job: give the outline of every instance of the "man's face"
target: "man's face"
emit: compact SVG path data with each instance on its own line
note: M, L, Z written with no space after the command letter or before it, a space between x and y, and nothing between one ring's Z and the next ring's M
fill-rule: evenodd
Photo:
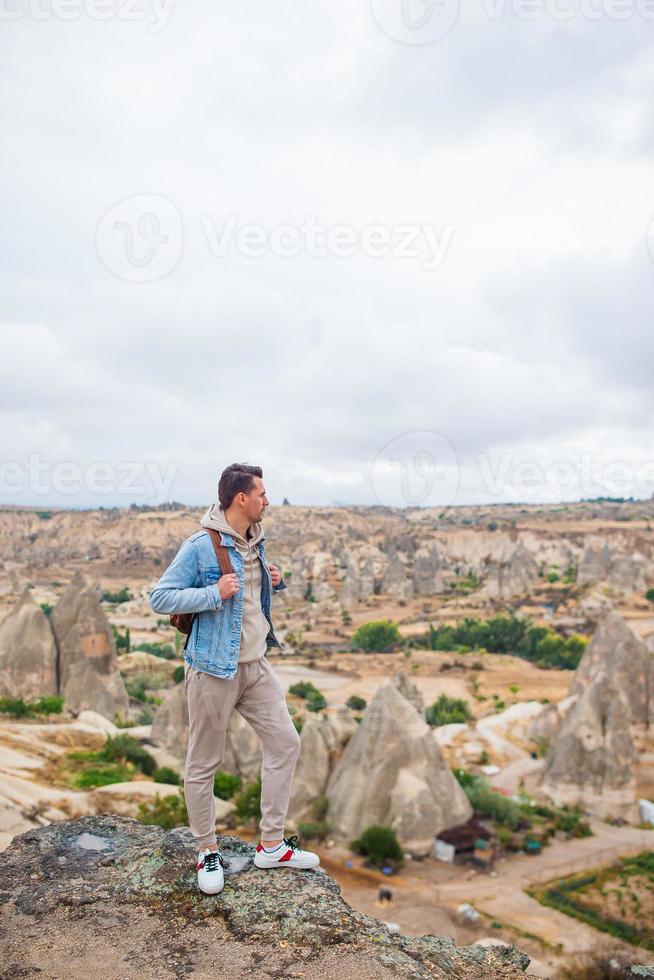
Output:
M253 477L253 484L250 491L245 497L245 512L251 522L257 522L261 521L269 504L262 478L257 477Z

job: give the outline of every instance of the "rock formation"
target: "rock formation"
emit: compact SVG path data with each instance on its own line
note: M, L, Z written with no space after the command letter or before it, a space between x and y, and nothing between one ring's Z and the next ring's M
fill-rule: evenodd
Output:
M275 976L319 976L325 980L340 980L344 977L419 980L516 980L523 975L531 959L514 946L486 947L476 944L459 948L449 936L410 937L392 933L382 921L355 911L341 898L339 885L321 868L288 872L265 872L252 866L253 846L233 836L219 836L218 844L227 861L224 890L214 897L200 894L195 883L196 848L188 828L164 829L112 813L51 824L16 836L2 856L3 966L6 976L65 975L72 980L88 980L89 976L118 977L265 977L273 966Z
M604 673L597 673L589 685L583 689L574 705L567 713L550 747L547 758L541 788L556 804L580 805L607 819L617 817L637 819L637 800L634 770L637 757L630 734L629 713L622 694L615 685L615 679Z
M436 546L432 544L429 546L423 545L415 552L414 567L414 589L416 594L422 596L430 596L447 591L443 580L440 555Z
M188 705L184 683L181 682L168 691L162 703L156 710L153 718L150 739L155 746L164 749L176 760L178 768L183 769L187 752L189 728ZM240 776L245 782L253 781L260 772L262 759L259 739L251 726L235 709L230 716L228 724L224 755L219 765L219 770Z
M95 710L112 720L116 711L126 715L129 701L117 664L115 642L108 620L94 589L87 586L78 571L52 612L50 619L58 650L59 693L64 697L67 708L75 712L85 709Z
M584 551L577 572L577 585L604 581L608 575L612 564L612 551L605 541L599 546L588 545Z
M54 695L58 694L57 679L57 655L55 642L49 621L41 608L34 602L30 590L25 587L16 606L0 625L0 696L32 701L44 695Z
M645 645L635 634L617 611L611 610L600 618L596 631L586 649L578 666L569 691L570 695L581 694L600 673L606 673L615 688L624 696L627 714L632 722L651 724L654 720L654 658Z
M485 572L486 581L481 591L490 597L499 598L530 592L534 584L539 581L538 570L538 563L521 541L506 563L494 561L489 563Z
M549 742L554 738L568 712L578 699L578 695L566 697L557 703L552 702L543 705L541 710L530 720L527 729L527 737L534 740L545 739Z
M472 814L470 803L445 761L429 726L393 680L385 680L381 684L329 779L326 791L329 803L327 818L333 836L353 839L373 823L393 827L404 849L420 855L429 852L435 835L443 829L465 822Z
M402 599L409 599L413 594L414 589L413 580L408 573L404 561L396 547L392 547L389 551L387 558L388 562L383 578L380 591L385 594L392 594L396 597Z
M339 707L334 713L307 716L303 725L300 738L300 753L296 764L288 813L288 820L296 826L301 821L312 822L315 818L312 807L315 800L324 794L330 774L341 756L344 747L357 729L358 725L347 708Z

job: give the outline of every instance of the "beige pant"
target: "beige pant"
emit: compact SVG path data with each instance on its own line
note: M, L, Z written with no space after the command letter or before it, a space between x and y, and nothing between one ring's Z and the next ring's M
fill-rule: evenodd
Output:
M185 664L185 686L187 694L189 715L189 740L184 775L184 791L191 831L199 847L204 848L217 843L215 828L216 817L213 790L214 776L224 755L228 722L233 708L249 723L260 739L263 758L261 772L261 817L259 825L262 840L282 839L294 771L300 748L300 738L289 713L285 698L285 691L267 657L263 657L250 662L240 663L233 678L220 678Z

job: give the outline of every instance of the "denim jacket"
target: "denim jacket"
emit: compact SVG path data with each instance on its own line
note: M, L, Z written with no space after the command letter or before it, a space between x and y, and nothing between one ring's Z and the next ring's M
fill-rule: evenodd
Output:
M239 581L239 592L227 599L222 599L217 583L222 574L209 533L203 528L183 541L176 555L150 593L149 600L151 608L158 613L197 613L184 647L184 660L196 669L229 679L235 675L238 665L243 607L244 579L244 559L236 547L232 536L219 530L221 541L228 549L232 567ZM282 579L277 586L273 587L262 538L256 545L263 567L261 597L262 609L270 625L270 630L266 638L267 645L286 649L274 634L271 617L271 593L288 588Z

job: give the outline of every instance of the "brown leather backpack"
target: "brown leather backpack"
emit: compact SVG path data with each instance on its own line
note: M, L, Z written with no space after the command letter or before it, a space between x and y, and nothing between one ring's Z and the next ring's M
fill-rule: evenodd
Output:
M212 528L205 528L211 537L221 571L223 575L233 573L233 569L231 563L227 547L220 543L220 534ZM191 630L195 613L179 613L170 615L170 622L173 627L184 634L189 634Z

